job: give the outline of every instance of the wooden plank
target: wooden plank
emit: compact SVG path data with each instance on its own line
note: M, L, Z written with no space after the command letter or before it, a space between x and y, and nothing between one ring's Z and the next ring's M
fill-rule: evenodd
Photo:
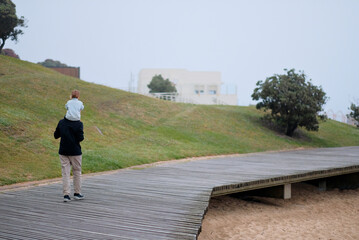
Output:
M211 195L218 195L272 186L284 185L300 181L340 175L353 172L359 172L359 147L349 147L273 153L263 153L176 163L168 163L150 168L138 170L127 170L107 175L84 177L83 186L83 192L86 198L80 201L62 202L61 184L57 183L20 190L0 192L0 239L66 239L70 238L79 239L159 239L196 239L200 231L202 220L207 209Z

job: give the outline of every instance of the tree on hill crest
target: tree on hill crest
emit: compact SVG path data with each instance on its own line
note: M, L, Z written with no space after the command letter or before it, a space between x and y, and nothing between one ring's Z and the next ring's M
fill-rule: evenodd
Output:
M176 88L174 84L175 83L170 82L169 79L164 79L160 73L159 75L155 75L152 79L152 81L146 86L150 89L150 93L173 93L177 92Z
M47 59L43 62L39 62L37 63L45 67L69 67L66 64L62 63L59 61L54 60L50 59Z
M25 20L23 16L19 18L17 17L16 12L16 5L10 0L0 0L0 53L2 53L2 50L5 44L6 40L10 38L13 41L17 42L18 38L18 36L23 34L23 31L18 27L27 27L25 23Z

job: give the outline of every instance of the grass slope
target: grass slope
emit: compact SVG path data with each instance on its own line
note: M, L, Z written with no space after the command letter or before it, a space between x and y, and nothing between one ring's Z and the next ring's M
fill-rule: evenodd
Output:
M82 120L84 124L85 140L82 144L83 150L83 173L111 170L157 161L197 156L238 153L243 153L273 150L291 149L299 147L335 147L353 145L359 145L359 130L354 127L330 120L321 124L319 132L307 132L303 129L300 138L289 138L264 127L259 120L262 113L251 107L225 106L212 106L180 104L154 99L103 86L90 83L62 75L54 71L35 64L0 55L0 185L57 177L62 176L57 152L59 141L52 138L58 121L66 114L64 106L72 89L79 89L86 109L82 113ZM97 127L101 130L103 135L98 132Z

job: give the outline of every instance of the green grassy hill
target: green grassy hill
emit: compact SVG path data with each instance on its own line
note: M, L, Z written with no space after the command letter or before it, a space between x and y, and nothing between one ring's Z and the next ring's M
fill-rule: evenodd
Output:
M207 106L175 103L150 98L103 86L90 83L62 75L39 65L0 55L0 185L62 176L57 152L60 140L53 139L53 133L59 120L64 116L66 111L64 107L72 89L79 89L86 109L82 113L82 120L84 124L85 140L82 144L83 150L83 173L111 170L130 166L158 161L198 156L290 149L301 147L331 147L359 145L359 129L331 120L321 123L319 132L308 132L302 129L301 137L292 139L268 129L262 125L259 119L262 114L253 107L223 106ZM97 127L101 130L103 135L98 132Z

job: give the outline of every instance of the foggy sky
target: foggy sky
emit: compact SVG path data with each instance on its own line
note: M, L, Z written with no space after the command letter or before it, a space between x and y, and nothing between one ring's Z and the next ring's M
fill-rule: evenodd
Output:
M222 73L222 81L231 87L237 84L239 105L255 104L250 97L257 81L271 76L276 73L282 74L284 68L303 70L315 85L321 85L330 98L324 109L347 113L351 101L359 98L358 82L359 78L359 1L351 0L246 0L103 0L13 0L17 7L17 15L25 17L28 21L28 28L24 29L25 34L20 36L18 44L8 41L4 47L14 49L21 59L33 62L39 62L49 58L60 61L68 65L81 67L81 79L87 81L127 90L131 74L137 79L139 71L143 68L182 68L192 71L218 71Z

